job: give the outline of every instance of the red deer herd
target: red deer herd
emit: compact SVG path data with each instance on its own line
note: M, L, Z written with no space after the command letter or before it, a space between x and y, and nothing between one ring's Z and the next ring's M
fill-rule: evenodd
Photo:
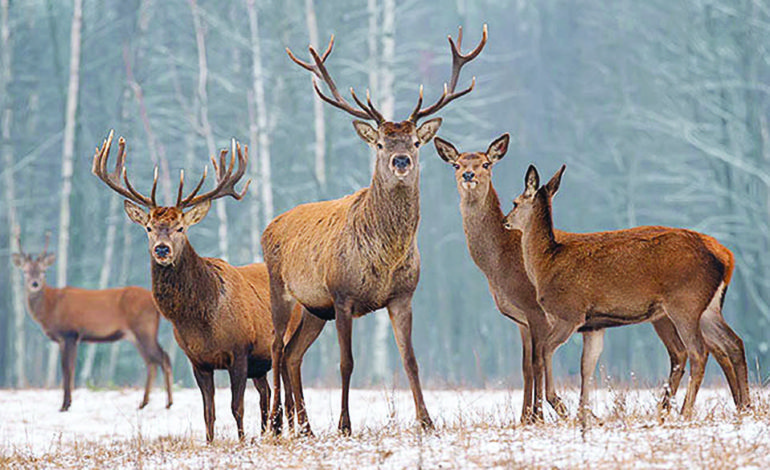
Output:
M487 278L490 290L499 311L518 325L521 334L524 396L521 420L525 423L543 421L543 396L562 419L570 412L556 393L552 370L553 352L575 332L582 332L581 387L578 415L584 426L589 415L588 395L606 328L651 321L671 357L671 371L660 405L661 414L669 410L689 358L690 378L681 413L690 418L709 352L714 355L725 376L739 412L751 406L744 344L723 319L721 309L734 267L734 255L712 237L688 230L654 226L599 233L570 233L553 229L552 199L559 187L564 166L542 187L534 165L526 172L524 192L515 199L512 211L505 216L492 182L492 169L506 154L510 140L507 134L493 141L485 152L459 152L451 143L436 136L443 120L438 116L419 123L473 90L476 80L457 92L461 69L481 53L487 42L487 26L474 50L462 54L462 28L455 42L450 35L451 76L436 102L424 108L422 86L414 109L404 121L391 121L374 106L368 92L364 101L350 88L353 105L342 96L326 66L335 38L321 55L310 46L311 61L300 60L287 48L290 59L313 75L313 88L321 100L354 116L353 129L377 153L370 185L340 199L302 204L276 217L261 234L264 262L234 267L222 259L201 257L189 242L187 231L206 216L213 200L228 196L241 201L251 181L236 189L248 165L248 149L235 142L212 161L216 180L213 190L201 193L207 171L186 197L182 171L175 205L163 207L156 202L157 168L149 198L134 189L126 170L126 141L120 137L114 171L107 170L113 131L94 154L92 173L123 198L127 216L147 231L152 293L139 287L99 290L47 287L44 274L56 258L45 250L37 257L20 252L12 255L13 264L23 271L27 308L44 332L60 346L64 394L62 412L71 405L77 342L132 341L147 365L147 381L140 409L147 404L158 365L164 373L168 408L172 403L171 363L157 341L160 314L171 323L176 341L189 360L202 395L207 441L214 440L214 370L228 370L232 395L231 410L243 440L244 392L250 377L259 393L263 429L281 433L284 413L289 427L304 435L312 435L303 395L301 372L303 356L330 320L335 321L340 351L341 396L340 433L351 434L349 395L353 367L352 320L379 309L387 309L414 401L417 422L425 429L434 427L423 397L412 339L412 300L421 273L418 246L420 149L432 140L439 156L454 167L464 232L471 257ZM273 369L273 398L266 373ZM319 87L316 78L325 84L329 95Z

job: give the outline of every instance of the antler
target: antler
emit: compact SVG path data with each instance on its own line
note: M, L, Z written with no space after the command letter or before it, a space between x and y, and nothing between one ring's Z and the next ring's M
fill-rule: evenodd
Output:
M92 168L92 173L98 177L117 193L126 198L141 205L151 208L158 207L155 200L158 178L158 168L156 167L154 173L153 185L150 198L142 195L135 190L128 180L125 164L126 155L125 151L126 143L123 137L119 137L119 149L115 169L112 173L108 173L106 168L112 141L114 134L114 130L111 130L108 137L103 143L101 149L97 148L94 156ZM120 184L121 176L125 184L125 187Z
M19 252L22 256L27 256L24 252L22 247L21 238L21 230L19 225L15 224L13 228L13 232L16 239Z
M342 97L324 64L326 59L332 51L334 40L333 34L325 51L321 57L313 46L309 46L309 50L314 63L306 62L297 58L287 46L286 50L287 54L296 64L309 71L325 82L334 98L326 96L320 89L314 77L313 80L313 86L315 91L322 100L356 117L363 119L374 120L378 125L385 121L384 117L374 106L371 101L369 91L366 92L366 103L363 103L356 95L352 87L350 91L352 97L356 103L361 109L355 108Z
M472 91L475 85L475 77L473 77L471 85L467 88L458 92L454 92L458 81L460 72L463 66L477 57L484 47L487 41L488 35L488 29L486 23L483 27L483 33L481 41L475 49L469 53L464 55L461 53L462 41L462 27L459 28L457 43L454 42L451 36L447 36L449 41L453 58L452 63L452 73L448 86L445 82L443 93L434 104L424 109L421 109L423 98L423 86L420 87L418 102L408 119L415 123L420 119L436 112L455 99L460 97Z
M217 186L209 192L196 196L202 186L207 174L206 168L201 179L197 185L189 195L183 199L184 172L182 171L180 175L180 182L176 207L181 209L195 205L206 200L214 200L228 195L238 200L242 199L246 193L251 182L249 178L240 194L234 187L244 175L248 161L248 147L244 145L244 152L241 151L240 143L237 143L235 139L232 139L230 161L228 166L226 158L228 152L225 148L220 152L219 165L213 156L211 159L216 175ZM233 174L236 152L238 160L238 169Z
M51 236L51 232L50 231L46 231L45 238L45 243L43 251L42 251L38 257L38 259L43 259L47 254L47 252Z

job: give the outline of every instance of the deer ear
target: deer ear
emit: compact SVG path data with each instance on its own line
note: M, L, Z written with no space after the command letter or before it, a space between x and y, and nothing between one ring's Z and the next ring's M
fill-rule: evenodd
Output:
M445 162L450 163L454 163L457 159L459 157L459 153L455 147L449 142L439 137L435 137L434 141L434 145L438 154Z
M526 197L530 197L536 193L539 187L539 176L537 171L534 165L530 165L526 173L525 178L525 189L523 195Z
M503 158L507 151L509 143L510 137L507 132L500 137L493 142L492 142L487 150L486 154L490 161L496 162Z
M371 145L375 145L379 138L379 133L373 126L363 121L354 120L353 125L358 135L366 142Z
M25 258L25 256L21 254L17 253L13 253L12 256L12 261L15 267L22 268L24 264Z
M211 200L205 200L195 205L187 212L183 214L184 221L186 226L189 227L198 223L206 216L211 206Z
M560 186L560 182L563 174L566 168L566 165L562 165L561 167L554 175L544 187L550 197L552 197L558 190Z
M41 261L42 265L43 265L44 269L46 269L54 264L56 259L56 254L54 253L50 253L45 256Z
M140 225L146 226L149 220L149 215L144 209L128 200L124 200L124 209L129 218L134 222Z
M417 136L420 141L423 145L429 142L435 135L438 131L442 123L442 118L439 117L428 120L418 127L417 132Z

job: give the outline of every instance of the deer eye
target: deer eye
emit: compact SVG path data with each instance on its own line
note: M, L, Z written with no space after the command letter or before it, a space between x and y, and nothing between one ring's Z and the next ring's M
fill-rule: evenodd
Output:
M482 164L482 166L484 169L488 169L490 166L490 162L486 162Z
M149 226L146 227L147 232L151 232L152 230L153 229Z
M184 227L180 227L177 229L177 233L178 232L180 233L184 231Z
M417 140L414 144L415 147L418 148L420 147L420 142L418 141Z
M381 143L377 143L377 148L379 149L383 149L383 145Z
M460 165L456 163L455 163L451 165L454 167L452 168L456 169L460 169Z

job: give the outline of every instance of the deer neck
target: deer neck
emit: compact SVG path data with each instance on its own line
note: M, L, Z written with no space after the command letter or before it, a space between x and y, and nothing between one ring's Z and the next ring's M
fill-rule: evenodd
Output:
M46 284L43 288L36 292L27 291L26 299L28 311L37 322L44 325L48 323L49 317L51 313L51 301L56 292L57 289L48 287Z
M471 257L484 273L497 271L497 266L503 261L508 262L511 256L510 249L520 249L518 243L512 243L513 234L504 228L504 217L499 199L494 188L491 184L485 196L476 197L466 192L461 194L460 208L464 230Z
M188 241L186 240L181 254L174 264L165 266L152 262L152 289L154 298L163 315L178 327L186 321L208 321L209 315L217 301L222 282L221 277L217 276L212 265L198 255Z
M521 241L521 246L525 269L532 283L537 287L537 280L541 279L544 272L548 269L550 261L558 246L554 234L550 202L543 201L534 208L529 222L522 234Z
M411 182L395 184L391 181L387 181L379 171L375 170L371 186L361 207L365 215L357 220L369 224L374 233L387 239L385 246L393 247L395 251L401 252L409 249L414 242L419 222L419 174Z

